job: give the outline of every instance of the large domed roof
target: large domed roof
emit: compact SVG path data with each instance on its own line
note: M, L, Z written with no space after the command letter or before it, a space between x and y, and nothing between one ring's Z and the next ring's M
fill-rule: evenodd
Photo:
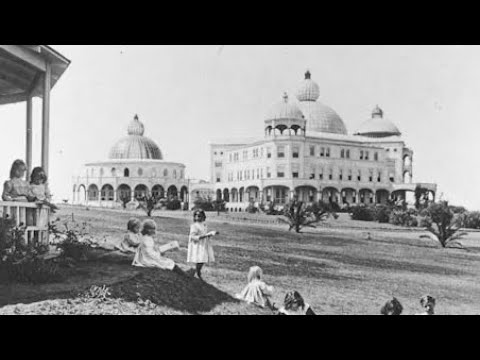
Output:
M307 131L329 133L348 135L346 126L340 116L330 107L318 101L320 94L319 85L311 79L311 74L308 70L305 75L305 79L299 87L296 93L297 98L300 103L299 106L307 121Z
M384 113L378 106L373 110L372 114L372 118L366 121L361 125L359 129L354 135L358 135L377 138L393 136L400 136L401 133L397 127L389 120L383 117Z
M294 103L290 102L287 94L285 93L283 97L283 101L277 103L270 108L267 114L266 119L267 121L272 120L291 119L298 120L302 120L305 118L302 112L298 106Z
M164 160L160 149L154 141L144 136L145 129L143 123L140 122L138 116L135 116L134 120L128 125L128 136L121 139L111 148L109 158L115 160L123 159L134 160Z

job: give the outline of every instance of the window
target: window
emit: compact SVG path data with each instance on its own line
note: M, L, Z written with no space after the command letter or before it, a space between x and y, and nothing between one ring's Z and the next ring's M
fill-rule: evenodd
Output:
M260 169L260 178L263 179L263 169L264 168Z
M143 169L141 168L139 168L137 172L139 174L137 175L141 177L142 175L143 177Z
M184 179L184 170L181 170L180 173L180 179Z
M295 179L299 178L299 174L300 168L298 164L294 164L293 166L292 164L292 178L297 178Z
M272 153L270 148L267 148L267 158L271 158L272 157Z
M177 172L175 169L173 172L173 178L176 179L177 177Z
M345 151L343 148L341 151L341 158L345 158Z
M268 167L267 166L266 172L267 178L271 178L271 169Z
M343 170L340 170L339 175L339 180L342 181L343 181Z
M374 155L374 160L377 161L379 160L378 152L375 152Z
M349 159L350 159L350 150L346 150L346 158Z
M130 176L130 172L128 168L124 170L124 177L129 177Z
M299 154L300 150L298 146L296 146L292 148L292 157L295 158L299 158Z
M277 169L277 178L284 178L285 176L285 167L283 166L278 166Z
M163 173L164 178L165 177L168 177L168 169L165 169Z
M322 180L324 179L323 170L324 169L320 169L319 172L319 179Z
M369 160L369 153L370 152L366 151L365 156L365 160Z
M369 177L369 182L373 182L373 172L370 172Z
M330 148L327 148L326 151L326 157L330 157Z
M363 180L362 179L361 171L359 171L358 174L357 178L359 182Z
M310 180L314 180L316 175L316 171L315 168L311 168L310 172L310 176L309 178Z
M352 181L353 177L352 172L353 171L349 170L348 181Z
M116 177L117 176L116 172L116 168L112 168L111 171L111 175L112 177Z
M100 176L103 177L104 175L104 170L102 167L100 170Z
M323 157L325 157L325 149L326 148L322 147L320 152L320 156Z
M217 154L217 152L214 152L215 157Z
M329 173L329 180L333 180L333 169L331 169Z
M229 161L232 162L233 161L232 154L229 154Z
M360 160L363 160L364 158L364 151L362 151L364 150L360 151Z
M315 146L310 146L310 156L315 156Z
M219 174L217 174L216 181L218 183L222 182L221 181L221 175Z
M221 162L215 162L215 167L218 167L216 168L221 167L223 166L223 163Z
M277 157L280 158L284 158L285 156L285 147L283 146L278 146L277 151Z

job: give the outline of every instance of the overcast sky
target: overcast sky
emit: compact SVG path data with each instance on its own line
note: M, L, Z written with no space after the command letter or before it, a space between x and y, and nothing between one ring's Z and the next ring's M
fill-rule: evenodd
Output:
M350 134L369 116L375 105L379 104L386 114L400 129L406 142L414 151L414 181L438 183L440 192L453 203L480 210L480 169L475 158L480 152L477 117L480 112L480 46L161 46L111 45L51 45L72 60L72 64L53 90L51 110L51 136L50 183L57 200L71 198L72 176L87 162L107 159L110 147L126 133L127 125L137 112L146 129L146 135L156 141L163 153L165 160L186 163L188 177L208 179L209 169L208 141L216 138L262 136L264 115L272 104L280 100L284 91L293 94L308 68L321 90L321 101L335 109L343 119ZM0 179L7 179L11 163L17 158L25 158L25 103L0 107L0 119L4 129L0 134ZM36 99L34 111L34 165L40 164L41 102Z

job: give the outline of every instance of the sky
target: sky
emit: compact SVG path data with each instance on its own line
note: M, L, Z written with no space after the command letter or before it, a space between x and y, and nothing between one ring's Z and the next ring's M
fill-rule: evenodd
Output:
M189 178L209 180L209 141L216 138L249 137L263 136L264 117L270 106L279 101L285 91L293 95L308 68L321 89L321 101L336 110L343 119L350 134L371 116L371 112L377 103L399 128L407 145L414 150L414 182L436 182L445 200L480 211L480 169L474 157L480 153L480 143L477 139L480 128L476 119L480 111L480 46L395 46L337 45L301 46L219 45L199 46L127 45L50 45L73 62L53 90L51 104L50 185L56 200L70 199L73 185L72 178L86 162L107 160L109 150L119 138L124 137L129 123L137 113L147 129L145 134L159 145L165 160L184 163ZM0 133L0 179L7 179L11 163L18 158L25 159L25 103L0 106L0 121L3 129ZM41 100L34 101L34 166L40 165L41 149Z

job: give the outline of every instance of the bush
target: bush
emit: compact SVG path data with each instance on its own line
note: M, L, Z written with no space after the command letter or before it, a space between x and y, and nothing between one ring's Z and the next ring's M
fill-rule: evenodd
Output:
M367 221L375 221L376 219L376 213L375 208L364 206L356 206L351 208L351 216L352 220Z
M427 216L419 216L419 227L426 228L428 228L432 226L432 220Z
M194 205L193 210L202 210L208 212L215 211L215 206L211 199L209 198L198 198L194 201Z
M181 204L180 200L177 199L167 200L166 206L167 210L174 211L180 210L181 208Z
M464 226L469 229L480 229L480 212L469 212L466 217Z
M246 212L250 214L255 214L259 212L260 211L258 207L256 206L254 201L250 201L248 207L246 208Z
M418 225L418 221L416 218L417 212L413 210L402 211L400 210L394 210L391 215L390 218L390 223L394 225L408 227L417 227Z
M90 237L88 229L88 225L86 222L82 223L69 222L68 220L62 222L58 219L51 223L49 227L51 234L59 241L55 246L62 251L62 257L71 259L75 261L87 261L91 250L94 244Z
M450 210L454 213L452 214L463 214L467 213L467 209L465 207L461 206L449 206Z
M392 209L391 208L387 206L382 205L376 207L376 212L375 216L376 220L380 223L389 223L390 221L390 217L392 213Z
M7 262L0 263L0 278L3 283L17 283L38 284L55 283L64 280L64 276L58 265L51 261L47 261L37 258L33 258L19 263Z

